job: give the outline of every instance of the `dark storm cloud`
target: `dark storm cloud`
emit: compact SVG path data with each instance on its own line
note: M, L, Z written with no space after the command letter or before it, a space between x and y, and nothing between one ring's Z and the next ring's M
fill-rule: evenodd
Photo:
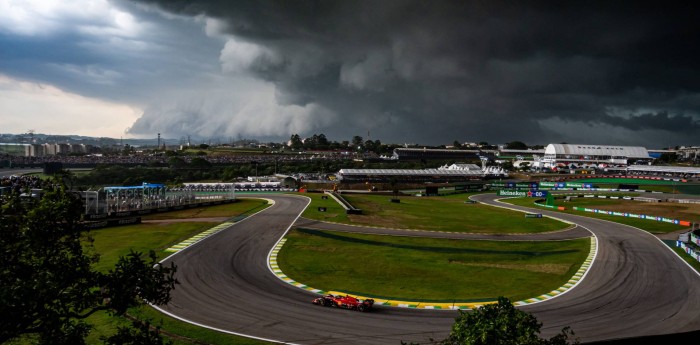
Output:
M650 130L643 138L626 138L620 142L654 145L667 141L668 131L688 140L698 128L698 116L700 77L698 44L697 6L626 6L613 2L569 4L535 2L449 1L142 1L156 4L167 11L193 16L202 14L222 21L221 30L237 40L259 47L260 52L244 66L247 72L276 85L278 103L304 106L313 103L331 110L338 116L321 129L332 137L343 138L371 131L373 137L389 141L440 143L462 140L501 142L515 138L532 143L547 143L578 132L578 128L557 127L560 133L553 133L546 122L555 119L561 123L580 122L594 129L600 124L623 130ZM236 55L221 54L222 66L235 65Z
M644 130L655 129L678 133L687 132L700 133L700 121L697 120L690 116L681 115L671 116L666 112L654 113L650 113L637 115L632 115L626 118L606 116L598 120L604 123L634 130Z

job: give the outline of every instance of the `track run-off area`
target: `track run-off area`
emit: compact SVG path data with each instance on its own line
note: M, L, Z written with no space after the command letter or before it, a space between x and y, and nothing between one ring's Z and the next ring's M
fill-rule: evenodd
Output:
M301 196L276 194L264 196L274 201L274 205L202 240L165 259L164 263L173 261L178 267L177 278L180 283L172 293L172 301L160 310L181 320L212 329L269 341L299 344L398 344L402 341L425 343L445 338L457 314L455 310L436 310L378 306L370 314L332 308L321 308L310 303L317 294L291 285L276 277L268 263L270 253L295 222L309 222L298 218L311 201ZM585 228L597 238L597 253L585 276L576 286L553 298L518 308L534 314L543 324L543 336L548 337L559 332L564 326L570 326L582 342L700 330L700 276L655 236L635 228L602 220L538 209L536 212L578 225L576 236ZM494 194L483 194L470 197L478 202L512 209L533 211L532 209L498 202Z

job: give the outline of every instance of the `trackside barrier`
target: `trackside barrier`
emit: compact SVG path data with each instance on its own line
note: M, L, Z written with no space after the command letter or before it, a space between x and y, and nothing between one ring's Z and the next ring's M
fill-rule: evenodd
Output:
M651 220L663 222L685 226L690 226L692 222L657 216L645 215L622 212L594 209L574 206L572 209L578 211L588 212L602 214L606 215L627 217L634 218Z
M562 211L567 209L566 208L566 207L561 206L551 205L542 204L538 202L535 202L535 205L542 207L554 209Z
M679 247L685 251L685 252L696 260L700 262L700 251L681 241L676 241L676 246Z
M141 224L141 217L132 217L130 218L111 219L100 221L86 222L82 225L87 229L91 230L104 228L111 227L126 225Z
M690 242L691 242L699 246L700 246L700 237L696 234L692 232L690 234Z
M653 202L651 203L661 202L661 200L659 199L654 198L638 197L634 197L633 199L634 201L647 202Z
M663 202L663 199L641 197L623 196L610 196L590 194L582 194L568 193L566 194L558 194L558 196L569 196L573 197L594 198L618 199L631 200L643 202L649 202L653 203L658 202ZM700 199L685 199L669 198L664 200L666 202L686 204L700 204ZM651 193L656 193L655 191Z
M681 203L687 203L700 204L700 199L669 199L666 201L670 202Z

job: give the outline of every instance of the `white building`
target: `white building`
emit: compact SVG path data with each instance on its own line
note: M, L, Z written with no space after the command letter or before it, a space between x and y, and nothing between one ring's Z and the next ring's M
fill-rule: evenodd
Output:
M576 167L595 166L595 167L618 166L626 166L638 162L647 162L652 160L646 148L633 146L618 146L596 145L572 144L549 144L545 150L544 156L540 161L544 168L550 168L559 166Z
M700 147L694 146L692 147L682 147L677 151L679 156L685 159L688 159L697 160L700 155Z

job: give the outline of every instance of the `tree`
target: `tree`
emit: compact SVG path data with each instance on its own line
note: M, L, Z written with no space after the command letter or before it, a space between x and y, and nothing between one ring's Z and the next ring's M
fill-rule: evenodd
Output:
M573 338L574 334L568 327L563 329L561 333L549 339L543 339L538 336L542 326L533 315L517 309L506 297L499 297L497 303L482 306L472 312L465 312L461 311L452 327L450 335L441 344L446 345L483 345L492 344L507 345L534 344L555 345L578 344L577 340Z
M358 135L352 137L352 147L353 149L357 149L363 145L363 138L360 136L356 136Z
M303 143L299 135L297 134L293 134L290 138L290 148L294 150L298 150L303 148Z
M135 153L135 148L132 146L128 144L125 144L122 150L122 155L127 156Z
M371 152L375 152L376 150L375 143L371 140L367 140L366 142L365 140L364 146L365 150Z
M204 158L198 157L194 157L190 162L190 167L197 169L207 169L211 168L212 164L207 160Z
M528 146L524 143L520 141L514 141L506 144L505 147L506 149L523 150L527 150L528 148Z
M674 153L662 153L658 159L657 158L657 162L659 162L667 164L673 163L677 161L677 155Z
M79 197L65 190L58 180L55 187L48 188L40 199L20 197L18 192L0 199L0 313L0 343L26 335L36 337L40 343L63 344L84 344L91 327L84 320L95 312L104 310L114 315L122 315L130 308L148 302L159 306L170 301L170 292L177 282L173 276L177 268L173 265L166 267L157 263L155 253L151 252L147 260L141 253L133 252L121 258L113 269L106 273L93 269L99 257L91 252L91 242L80 221L82 205ZM117 340L125 335L121 330L114 336ZM131 332L136 335L144 330L136 329Z
M181 158L179 157L172 157L168 159L168 166L172 169L180 169L186 166L187 162Z
M322 133L317 136L316 144L318 149L328 149L330 144L325 134Z

